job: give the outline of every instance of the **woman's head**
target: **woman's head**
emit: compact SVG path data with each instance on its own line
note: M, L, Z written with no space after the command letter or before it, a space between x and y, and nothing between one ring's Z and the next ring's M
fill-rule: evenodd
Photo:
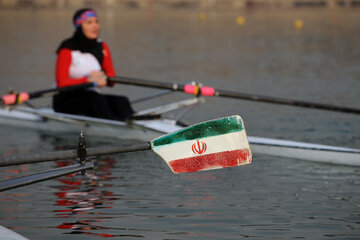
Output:
M97 39L99 35L100 31L100 27L96 13L93 9L85 8L87 9L81 9L76 12L73 17L73 22L77 30L81 30L85 37L92 40L93 39Z

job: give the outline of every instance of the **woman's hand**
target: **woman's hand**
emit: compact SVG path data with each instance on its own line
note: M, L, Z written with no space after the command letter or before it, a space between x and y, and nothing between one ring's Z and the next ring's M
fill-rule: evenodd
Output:
M107 85L107 79L105 73L102 71L93 71L89 74L88 78L88 82L96 82L98 86L98 87L102 87Z

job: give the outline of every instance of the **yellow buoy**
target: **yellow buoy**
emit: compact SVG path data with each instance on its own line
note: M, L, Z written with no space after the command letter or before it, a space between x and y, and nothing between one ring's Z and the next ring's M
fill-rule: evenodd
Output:
M201 21L205 21L207 18L207 14L203 12L202 12L198 14L198 19Z
M239 25L244 25L246 20L245 19L243 16L240 16L236 18L236 23Z
M297 29L302 29L304 25L303 21L299 19L298 19L294 21L294 27Z

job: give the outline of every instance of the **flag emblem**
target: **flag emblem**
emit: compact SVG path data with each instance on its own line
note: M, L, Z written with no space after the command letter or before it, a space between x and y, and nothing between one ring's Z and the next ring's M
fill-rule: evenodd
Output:
M207 149L207 144L205 142L201 142L201 144L199 140L197 140L197 142L192 145L192 150L194 154L200 154L198 155L205 153Z

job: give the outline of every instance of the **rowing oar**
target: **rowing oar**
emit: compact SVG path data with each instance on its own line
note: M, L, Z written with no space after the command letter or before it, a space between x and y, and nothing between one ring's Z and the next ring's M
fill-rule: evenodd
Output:
M51 161L56 161L64 159L71 159L77 157L77 150L75 149L73 150L69 150L49 152L44 153L26 154L21 154L6 156L0 156L0 167L33 163L37 163ZM151 150L151 146L149 142L144 143L130 144L124 144L116 146L107 146L87 148L87 156L97 156L106 154L110 154L130 152L147 150Z
M118 76L116 77L109 77L108 81L116 83L126 84L133 85L156 88L163 89L169 89L174 91L178 91L199 96L215 96L231 98L247 100L254 101L287 105L309 108L318 109L348 113L360 114L360 109L338 106L319 103L310 102L280 98L260 95L244 93L232 91L216 89L211 87L194 84L183 84L163 82L141 79Z
M84 171L89 169L93 169L93 163L85 163L84 165L78 164L54 169L26 176L12 179L0 182L0 192L3 191L12 189L24 186L43 181L50 179L56 178L62 176L81 171Z
M86 148L88 156L148 150L152 149L156 153L165 161L174 173L178 173L193 172L248 164L252 161L252 157L244 125L240 116L236 116L227 117L208 121L193 125L175 132L164 135L146 143L92 148ZM61 151L30 155L15 155L8 157L4 156L0 158L0 166L5 166L28 163L65 159L78 157L78 150Z
M96 86L96 83L86 83L82 84L65 87L59 88L54 88L36 91L34 92L26 92L14 93L2 96L0 100L0 105L10 105L19 104L23 102L25 102L31 99L37 98L45 96L50 96L59 93L69 92L77 90L84 89Z

